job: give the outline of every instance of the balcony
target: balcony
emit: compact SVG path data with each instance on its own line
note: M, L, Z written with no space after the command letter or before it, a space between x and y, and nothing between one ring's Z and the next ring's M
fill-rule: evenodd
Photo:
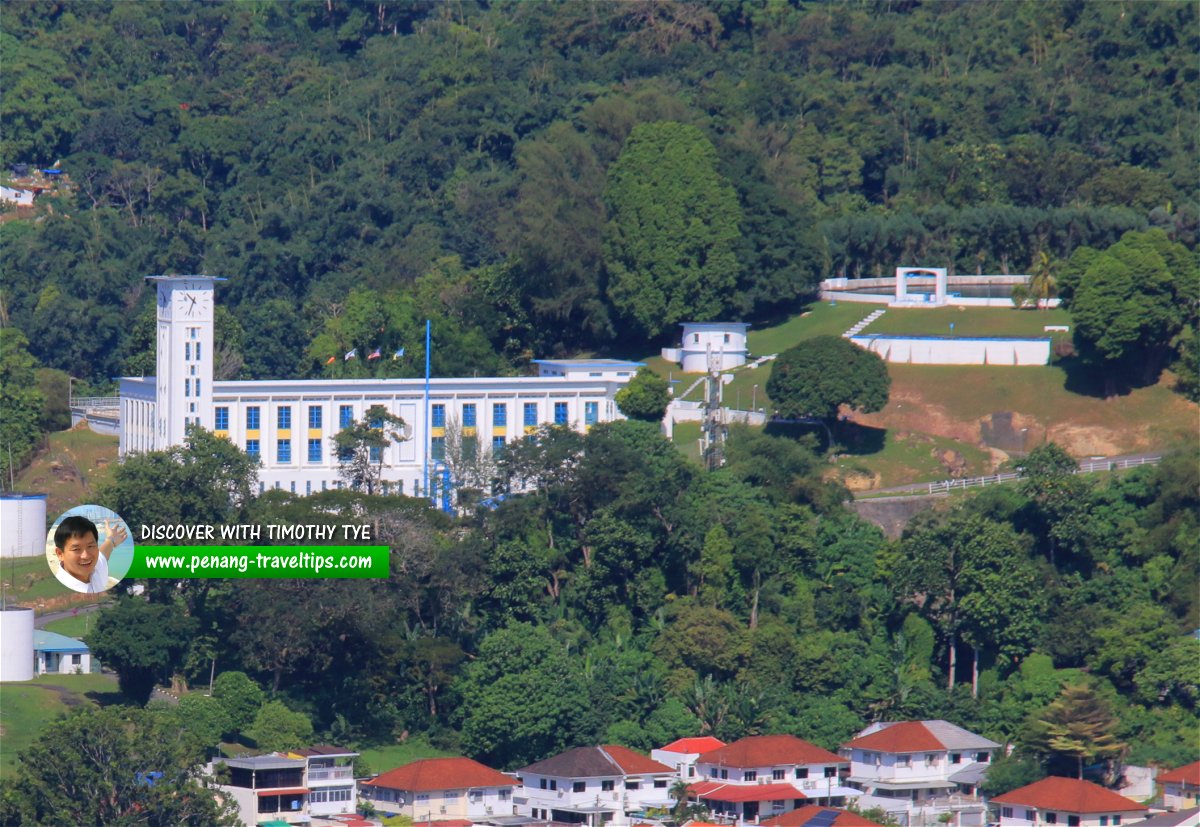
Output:
M310 784L313 782L322 782L343 781L353 779L353 767L336 767L334 768L309 770L307 777Z

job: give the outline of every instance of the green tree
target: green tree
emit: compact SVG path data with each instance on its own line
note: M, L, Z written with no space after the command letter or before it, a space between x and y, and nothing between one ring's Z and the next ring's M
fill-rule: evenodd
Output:
M238 734L247 729L253 722L264 701L262 688L244 673L239 671L220 672L213 684L212 697L218 701L228 716L230 726L222 733L230 736Z
M726 297L738 282L739 267L734 247L739 235L740 209L734 189L718 174L716 150L702 131L693 126L666 121L639 125L632 130L620 156L610 169L605 195L610 217L604 236L605 264L609 275L608 294L613 306L640 331L652 337L684 320L710 321L724 312Z
M115 605L98 614L94 630L84 637L94 656L107 666L117 672L120 689L131 701L143 705L148 701L155 684L166 682L181 664L197 622L185 614L176 602L153 604L139 597L121 597Z
M648 368L642 366L630 381L615 394L615 401L621 412L629 418L651 422L661 422L670 402L669 386L666 380L656 374Z
M334 442L339 464L339 472L351 489L373 495L379 489L384 466L383 453L391 444L404 441L406 424L400 417L391 413L383 405L372 405L362 420L351 423L330 438Z
M774 362L766 390L779 414L788 418L817 418L828 424L835 421L842 405L866 412L879 411L886 405L891 382L885 362L876 354L863 349L840 337L818 336L781 353Z
M1031 749L1052 756L1062 756L1076 760L1079 778L1083 777L1084 764L1098 758L1114 759L1126 749L1126 745L1117 739L1116 732L1119 722L1104 699L1087 682L1065 685L1059 697L1043 709L1033 714L1026 725L1022 739Z
M223 704L216 698L192 692L183 696L175 709L178 714L179 724L193 734L198 742L207 748L216 748L223 735L233 729L231 717Z
M42 825L79 824L145 824L151 827L220 825L230 827L241 823L233 810L222 803L201 772L204 751L187 729L177 726L172 715L126 707L88 708L48 725L35 742L22 753L14 792L19 815L6 814L3 822Z
M41 435L39 423L42 418L44 400L36 379L36 361L27 350L29 342L17 328L0 326L0 481L0 485L6 486L11 472L16 470L10 466L10 461L17 467L21 466L37 443Z
M272 752L297 748L309 745L313 734L312 722L306 714L289 709L282 701L269 701L258 710L253 723L245 734L253 740L259 749Z

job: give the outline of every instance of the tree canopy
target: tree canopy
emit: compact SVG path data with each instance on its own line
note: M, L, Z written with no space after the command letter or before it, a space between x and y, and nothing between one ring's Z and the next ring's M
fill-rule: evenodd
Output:
M887 402L891 381L882 358L842 338L830 336L820 336L806 341L778 355L775 361L766 389L780 415L790 418L816 418L830 422L836 419L842 405L864 412L880 411Z

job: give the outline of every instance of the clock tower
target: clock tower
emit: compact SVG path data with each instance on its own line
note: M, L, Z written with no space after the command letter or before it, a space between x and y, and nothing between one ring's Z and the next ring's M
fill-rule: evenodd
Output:
M196 424L210 430L214 426L212 405L214 306L213 300L214 282L225 279L202 275L165 275L147 277L157 286L156 377L156 395L155 448L161 450L183 443L186 425Z

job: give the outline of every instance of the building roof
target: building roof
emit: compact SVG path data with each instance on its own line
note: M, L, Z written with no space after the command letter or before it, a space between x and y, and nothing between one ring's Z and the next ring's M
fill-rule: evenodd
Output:
M33 647L35 651L79 653L86 653L90 650L82 641L57 633L39 629L35 629L33 633Z
M698 763L720 765L729 767L748 768L793 764L830 764L847 763L845 759L797 737L789 735L765 735L742 738L733 743L705 753L699 756Z
M810 824L814 827L879 827L878 823L843 809L813 805L808 805L782 814L760 822L763 827L805 827Z
M286 754L291 756L306 757L353 757L360 754L350 749L329 745L316 745L311 747L288 750Z
M843 747L873 750L890 753L910 753L945 750L992 749L1000 747L997 743L943 720L928 720L885 723L877 724L875 730L862 734L843 745Z
M743 330L752 326L748 323L736 322L681 322L680 326L686 328L695 329L697 328L702 329L706 328L719 329L742 328Z
M473 788L478 787L516 787L516 780L467 757L448 757L419 760L383 773L364 784L373 786L415 792Z
M577 747L528 766L518 772L569 778L609 777L636 774L674 773L671 768L622 746L607 745L603 746Z
M764 784L742 784L722 782L704 781L689 786L689 793L699 798L730 803L776 800L802 800L807 797L792 784L783 782Z
M237 758L219 759L215 763L223 763L232 768L256 770L285 769L302 769L306 767L306 762L301 759L291 759L275 754L267 754L268 755L250 756Z
M543 365L560 366L568 368L584 368L588 367L609 368L632 368L644 366L646 362L602 358L600 359L534 359L530 361L534 364Z
M1159 775L1156 780L1160 783L1184 783L1196 786L1200 786L1200 760Z
M1022 805L1039 809L1081 814L1145 811L1146 807L1092 782L1076 779L1052 776L993 798L993 803Z
M1195 827L1200 824L1200 806L1172 812L1159 813L1137 822L1131 823L1130 827Z
M679 754L701 754L724 747L726 743L712 736L683 737L667 745L660 748L660 750Z

